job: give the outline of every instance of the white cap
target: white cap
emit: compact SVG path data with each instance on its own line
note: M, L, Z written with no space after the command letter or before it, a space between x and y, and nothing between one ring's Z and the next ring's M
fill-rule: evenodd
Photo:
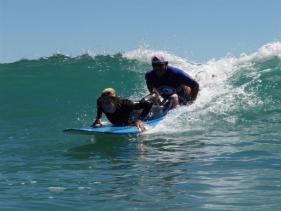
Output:
M160 54L156 54L158 55L154 55L151 60L152 64L168 64L168 62L165 58L164 55Z

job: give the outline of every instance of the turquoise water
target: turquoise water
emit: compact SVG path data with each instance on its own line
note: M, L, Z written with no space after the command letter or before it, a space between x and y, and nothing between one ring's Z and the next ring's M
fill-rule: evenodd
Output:
M175 55L165 53L171 64L183 68L200 82L201 88L197 101L192 106L175 109L158 127L139 136L70 136L62 133L63 128L89 126L95 116L95 101L104 87L114 87L121 96L138 99L147 94L143 73L150 69L149 58L155 52L142 49L112 56L88 56L70 57L59 55L33 60L22 60L7 64L0 64L0 125L0 204L1 210L60 210L64 209L79 210L279 210L281 197L281 76L281 43L273 43L261 47L258 51L252 54L211 60L203 64L195 64Z

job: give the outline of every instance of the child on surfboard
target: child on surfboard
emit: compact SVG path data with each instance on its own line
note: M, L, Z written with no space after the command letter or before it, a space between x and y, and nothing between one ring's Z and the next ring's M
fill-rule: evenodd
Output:
M101 95L97 101L97 113L96 118L91 127L102 127L102 121L101 123L102 114L104 113L109 121L114 125L118 126L133 125L137 127L142 133L145 129L143 122L143 120L146 118L152 107L154 102L151 97L149 100L133 101L127 99L123 99L116 95L116 91L112 88L107 88L102 91ZM143 110L136 117L132 118L135 110Z

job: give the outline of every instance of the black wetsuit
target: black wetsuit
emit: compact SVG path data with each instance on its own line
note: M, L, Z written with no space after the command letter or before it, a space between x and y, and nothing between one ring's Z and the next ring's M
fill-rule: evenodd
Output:
M115 98L115 105L117 105L116 111L113 113L108 113L104 112L100 104L100 97L97 101L97 119L99 119L102 117L102 113L106 113L105 114L107 118L112 124L117 125L126 125L130 124L131 119L130 119L132 111L134 110L138 110L143 109L141 113L138 117L137 119L144 120L148 114L152 106L152 102L140 101L134 102L130 100L127 99Z

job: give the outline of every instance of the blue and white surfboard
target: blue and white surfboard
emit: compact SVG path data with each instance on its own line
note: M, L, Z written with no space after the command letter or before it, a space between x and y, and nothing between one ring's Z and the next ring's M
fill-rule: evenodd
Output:
M71 128L63 130L63 132L67 133L76 134L95 135L96 134L117 134L121 135L132 134L137 134L141 132L137 127L133 126L115 126L111 124L107 125L105 125L101 127L93 128L94 127L80 128ZM145 126L148 126L149 128L153 128L157 126L164 118L166 114L150 120L144 121Z

